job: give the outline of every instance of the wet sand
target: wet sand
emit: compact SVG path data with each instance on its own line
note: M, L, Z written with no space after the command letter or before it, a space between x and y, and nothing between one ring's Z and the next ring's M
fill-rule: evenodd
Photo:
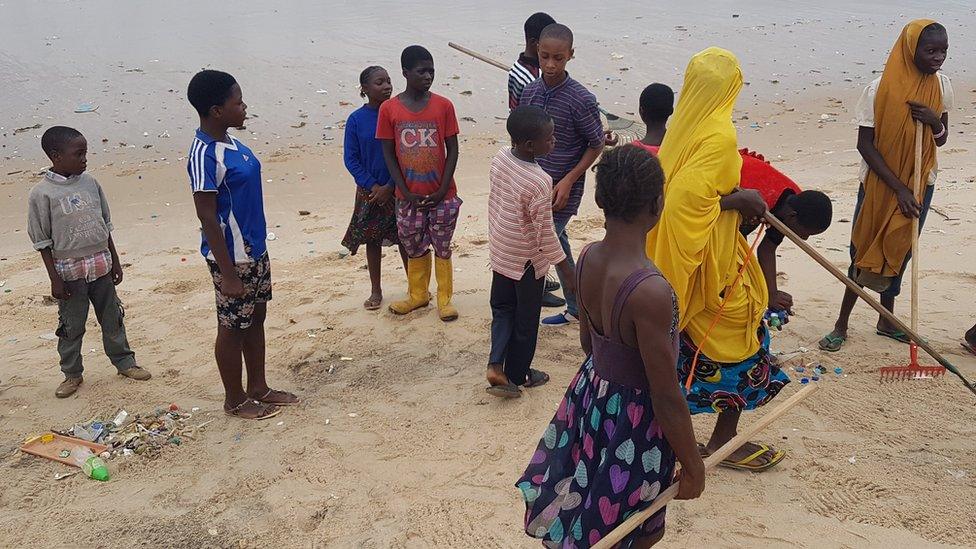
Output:
M553 381L516 402L499 402L483 392L489 326L486 216L488 160L504 143L504 74L445 47L451 39L509 61L519 49L520 22L535 5L512 1L486 15L471 2L450 8L455 27L407 34L395 28L381 44L357 41L361 29L443 12L432 8L412 17L400 4L296 4L301 10L245 1L234 13L182 2L108 10L108 2L0 5L0 31L10 38L0 58L3 171L0 175L0 357L0 546L333 547L536 547L521 531L523 506L513 485L582 358L574 331L542 330L536 365L552 374ZM829 9L798 8L770 16L774 2L688 3L682 14L661 5L607 6L596 12L573 6L553 14L577 29L578 56L569 70L591 85L611 112L632 113L641 86L656 79L677 87L689 53L713 42L733 48L741 57L748 82L736 115L740 144L760 151L803 186L831 193L836 223L810 243L844 269L857 181L852 109L861 87L873 78L906 15L930 9L949 26L952 49L946 68L957 91L949 143L940 152L941 175L934 202L951 220L932 212L922 237L920 332L973 379L976 362L957 342L976 317L976 277L966 251L976 219L972 58L965 53L972 9L959 3L827 3ZM811 349L789 364L820 362L829 369L821 391L758 437L790 452L785 462L763 475L721 471L709 478L703 498L670 506L665 546L935 547L976 545L976 522L966 504L976 496L976 414L973 397L952 378L879 385L877 368L906 361L907 348L874 335L876 316L863 304L854 311L850 344L834 356L812 351L832 324L843 288L788 242L782 248L780 284L796 298L798 315L772 342L777 352ZM364 257L336 254L350 216L354 186L341 164L341 133L333 128L359 103L352 84L362 66L376 62L394 67L401 43L429 43L438 63L437 90L456 103L463 133L457 186L465 202L456 238L458 323L442 324L431 309L403 318L360 308L369 290ZM231 70L242 82L253 119L240 134L263 161L275 286L267 327L269 375L278 387L298 392L305 403L268 422L248 424L221 414L222 393L211 355L214 319L212 286L202 261L183 157L195 122L183 96L190 74L206 65ZM156 376L146 384L118 378L100 350L99 329L92 322L86 340L86 382L74 398L56 401L52 393L60 379L54 343L39 337L53 332L58 319L42 264L25 236L25 198L43 163L34 130L12 135L11 128L56 122L78 126L96 144L88 164L110 198L126 279L119 290L137 359ZM215 419L198 437L153 459L133 457L110 461L113 480L105 485L84 478L52 479L67 468L16 452L24 437L124 408L136 414L170 403L199 408L197 420ZM575 249L602 236L602 219L588 191L581 214L570 227ZM406 285L393 253L386 253L384 283L387 301L401 297ZM98 113L70 114L77 102L99 103ZM708 433L715 418L700 416L694 422L700 437ZM224 20L231 27L218 33L210 22Z

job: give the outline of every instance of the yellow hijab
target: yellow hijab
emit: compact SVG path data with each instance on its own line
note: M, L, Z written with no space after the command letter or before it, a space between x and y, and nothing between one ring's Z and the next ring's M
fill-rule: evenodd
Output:
M912 188L914 165L914 121L907 101L911 100L925 104L938 114L942 108L942 94L938 75L921 73L914 63L915 51L923 29L936 21L921 18L906 25L891 51L878 87L874 104L875 120L875 145L887 165L902 182ZM885 276L893 276L901 271L905 257L911 246L912 220L901 214L895 194L872 169L864 182L865 198L852 232L852 242L857 250L854 260L856 267ZM926 125L923 129L923 148L920 193L923 193L936 158L936 148L931 128ZM922 195L915 197L921 203Z
M731 288L739 270L751 253L748 243L739 232L740 216L735 210L721 211L720 199L738 187L741 164L732 117L733 108L743 80L738 61L732 53L714 46L694 55L688 65L676 110L658 155L666 175L664 208L659 222L647 235L646 251L675 290L680 310L679 326L708 357L718 362L731 363L742 361L759 351L757 332L768 302L767 288L758 262L752 257L743 273L742 281ZM728 298L719 320L706 339L705 334L716 317L727 292Z

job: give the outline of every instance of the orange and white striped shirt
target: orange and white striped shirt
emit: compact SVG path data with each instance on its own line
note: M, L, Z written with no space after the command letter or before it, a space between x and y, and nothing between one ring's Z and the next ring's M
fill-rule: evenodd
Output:
M491 162L489 178L490 182L488 209L489 257L492 270L513 280L520 280L530 264L534 267L536 279L546 275L551 267L566 258L555 232L552 216L552 179L538 164L521 160L512 153L510 148L505 148L498 153Z

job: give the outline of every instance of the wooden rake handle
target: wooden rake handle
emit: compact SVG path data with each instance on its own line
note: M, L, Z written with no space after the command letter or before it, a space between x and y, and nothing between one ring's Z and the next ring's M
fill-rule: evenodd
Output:
M462 46L453 42L448 42L448 45L453 48L472 57L487 63L503 70L508 71L510 67L496 60Z
M713 469L722 461L727 458L758 433L775 421L803 400L819 389L819 384L809 384L793 395L781 404L742 431L704 460L706 471ZM659 495L649 507L631 516L593 546L593 549L610 549L661 509L678 494L679 483L675 483Z

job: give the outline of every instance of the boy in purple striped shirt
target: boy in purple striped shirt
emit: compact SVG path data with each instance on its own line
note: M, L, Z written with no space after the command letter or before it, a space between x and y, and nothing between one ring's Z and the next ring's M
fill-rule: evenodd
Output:
M553 218L556 232L571 269L575 268L566 228L570 220L578 211L584 191L585 172L599 157L607 138L603 130L597 100L583 85L571 78L566 70L566 64L574 55L572 31L564 25L555 23L543 28L538 45L539 59L542 77L526 86L521 96L520 105L531 105L541 107L553 118L555 125L555 148L551 153L538 159L538 163L553 179ZM567 305L567 311L541 320L544 325L559 326L576 322L578 318L577 302L572 283L567 285L562 273L558 272Z

